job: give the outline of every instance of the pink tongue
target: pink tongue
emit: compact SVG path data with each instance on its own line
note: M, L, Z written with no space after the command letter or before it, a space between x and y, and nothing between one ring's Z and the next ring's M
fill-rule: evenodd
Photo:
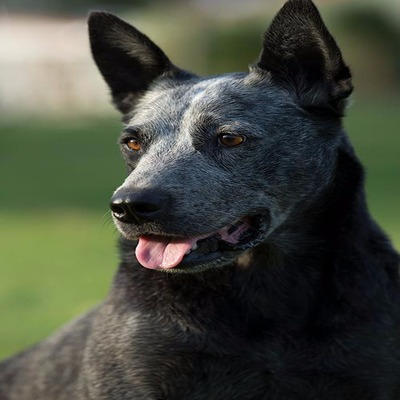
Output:
M179 264L185 255L199 238L181 239L173 239L156 236L141 236L135 251L137 259L142 266L151 269L168 269L173 268Z

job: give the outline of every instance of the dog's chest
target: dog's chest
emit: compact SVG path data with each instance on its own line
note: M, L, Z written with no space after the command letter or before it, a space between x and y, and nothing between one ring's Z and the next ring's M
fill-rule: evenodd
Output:
M376 385L376 378L371 380L371 386L365 384L365 377L355 377L343 371L329 371L320 369L318 365L311 365L315 360L305 360L300 348L294 351L292 347L286 349L259 341L256 346L245 346L229 354L226 347L221 343L220 351L205 352L195 348L183 347L177 348L176 343L155 340L135 346L113 354L112 359L98 359L94 382L102 382L102 386L94 385L90 388L91 397L98 400L114 398L129 399L168 400L218 400L222 399L239 400L308 400L313 399L334 400L381 399L386 389ZM122 361L117 367L114 363L118 358ZM107 385L108 380L113 385Z

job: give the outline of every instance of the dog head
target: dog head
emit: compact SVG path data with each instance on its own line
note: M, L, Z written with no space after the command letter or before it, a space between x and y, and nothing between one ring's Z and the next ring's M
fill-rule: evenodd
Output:
M241 254L268 240L271 233L305 202L312 201L330 182L334 169L337 149L343 138L341 121L345 100L352 91L350 71L344 63L339 48L327 30L316 8L310 0L290 0L282 8L265 34L259 61L247 72L202 78L174 66L162 50L138 30L111 14L100 12L91 13L89 23L90 39L94 59L110 89L115 106L123 113L125 125L120 142L129 173L124 183L115 191L110 205L115 222L122 235L136 243L136 258L144 267L174 272L195 271L230 263Z

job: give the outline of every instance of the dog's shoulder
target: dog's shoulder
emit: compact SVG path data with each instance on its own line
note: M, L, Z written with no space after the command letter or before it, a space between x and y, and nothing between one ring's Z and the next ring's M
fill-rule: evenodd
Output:
M67 324L46 340L35 345L22 352L3 361L0 365L0 400L20 400L38 398L42 400L61 399L81 399L78 395L79 381L84 363L85 347L92 331L93 322L99 314L100 306ZM33 383L26 386L26 382ZM59 382L55 386L54 382Z

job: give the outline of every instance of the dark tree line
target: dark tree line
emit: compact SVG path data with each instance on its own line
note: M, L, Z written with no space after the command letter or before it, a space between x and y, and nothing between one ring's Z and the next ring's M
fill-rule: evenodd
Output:
M163 0L0 0L0 11L20 12L55 13L79 13L87 11L89 9L97 9L102 8L106 9L127 8L138 8L153 4Z

